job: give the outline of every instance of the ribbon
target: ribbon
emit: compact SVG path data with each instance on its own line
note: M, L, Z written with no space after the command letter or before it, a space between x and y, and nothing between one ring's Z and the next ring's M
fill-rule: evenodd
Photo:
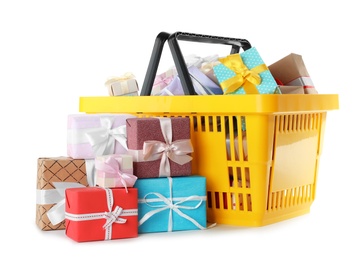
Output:
M101 128L91 129L85 134L89 142L90 143L95 154L95 156L99 156L104 155L113 154L115 147L115 141L117 141L127 150L127 143L126 126L124 125L114 128L112 128L113 123L114 119L113 117L100 117Z
M219 61L222 63L236 74L235 76L224 81L219 84L223 89L225 94L233 92L242 87L244 88L246 94L257 94L259 93L256 87L258 85L261 83L261 78L258 74L266 70L267 70L267 66L264 64L259 65L249 70L242 60L240 54L236 53L237 54L232 54L224 58L220 58Z
M51 209L47 211L47 215L52 225L56 225L63 221L65 217L65 189L69 188L80 187L86 187L80 183L74 182L53 182L54 189L43 190L39 189L36 190L36 204L41 205L51 204L55 204ZM94 159L90 160L85 160L85 164L88 186L95 186L95 174Z
M309 77L299 77L285 84L285 85L298 86L303 86L305 88L314 88L314 85L312 79Z
M110 240L112 233L112 225L116 223L118 224L122 224L126 223L127 219L120 218L123 216L137 216L138 212L138 209L133 209L125 210L118 206L117 205L113 211L112 210L114 202L112 190L108 188L105 188L106 196L107 200L108 212L95 213L79 214L74 214L65 212L65 218L72 221L86 221L91 220L100 219L104 218L106 221L103 227L105 230L105 240Z
M194 219L182 212L180 209L193 210L199 208L205 199L206 201L206 196L202 196L194 195L184 198L172 198L172 178L167 176L169 183L169 190L170 198L167 198L161 194L156 192L152 192L145 195L143 199L139 199L138 203L146 203L149 207L158 208L153 210L146 213L139 221L139 227L150 218L156 214L165 210L169 210L168 232L172 232L173 223L172 216L174 212L183 218L193 223L197 227L202 230L207 228L201 225ZM195 200L199 202L194 206L184 206L180 204L190 201L194 201ZM151 195L158 197L156 198L147 198ZM157 204L152 204L152 202L156 202ZM164 204L157 203L158 202L163 202ZM175 204L174 201L178 201Z
M200 69L202 73L203 72L205 74L206 74L212 70L214 66L218 65L221 63L218 61L214 61L212 62L206 62L202 64Z
M160 88L162 88L168 86L172 81L174 77L174 75L168 76L165 75L167 74L159 74L161 75L156 75L154 83L154 85L156 85Z
M51 209L47 211L47 215L52 225L56 225L63 221L65 217L65 191L67 188L86 187L80 183L70 182L52 182L56 189L42 190L37 190L36 197L36 204L42 205L47 204L55 204Z
M120 77L112 77L108 78L106 82L105 81L105 86L109 88L114 83L118 81L124 81L132 79L136 78L135 77L132 73L128 72L124 74Z
M96 158L95 163L95 169L103 172L107 175L115 176L119 177L116 179L121 182L119 186L117 183L117 187L125 187L127 194L128 192L127 186L128 187L133 187L134 184L137 179L137 177L131 173L126 172L121 170L120 164L114 157L110 156L105 161L101 161L101 160Z
M170 176L171 173L169 160L181 165L185 164L191 161L192 157L187 154L194 152L193 151L192 143L190 139L183 139L172 141L172 129L171 118L158 118L160 123L161 131L164 138L165 142L153 140L145 141L143 145L143 150L135 150L129 151L133 156L134 161L138 162L143 161L152 161L161 159L160 163L159 172L159 176L162 177Z
M126 73L120 77L112 77L108 78L106 82L104 84L108 89L110 96L117 96L127 94L138 90L138 89L137 85L132 88L130 88L126 81L133 79L135 79L135 77L132 73L128 72ZM117 88L115 91L114 86L117 82Z
M217 61L218 57L218 55L212 55L205 57L200 57L194 54L189 55L184 57L185 62L188 67L193 66L200 68L204 62L205 63Z

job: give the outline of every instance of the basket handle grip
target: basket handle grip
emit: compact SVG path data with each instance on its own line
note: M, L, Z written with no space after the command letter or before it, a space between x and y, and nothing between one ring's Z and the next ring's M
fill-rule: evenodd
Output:
M185 95L197 95L194 89L188 70L179 45L177 40L191 41L196 42L216 44L231 45L231 54L239 52L241 47L244 51L251 48L251 45L248 40L235 38L215 36L181 32L176 32L172 34L161 32L156 38L148 67L140 95L143 96L147 96L151 95L152 87L155 79L163 48L165 42L168 41L171 52Z

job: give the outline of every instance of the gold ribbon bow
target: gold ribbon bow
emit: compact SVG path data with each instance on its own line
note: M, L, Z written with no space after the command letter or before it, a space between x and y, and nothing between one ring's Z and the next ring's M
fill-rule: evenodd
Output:
M264 64L259 65L251 69L247 68L247 67L242 60L240 54L236 53L237 54L231 54L224 58L219 58L219 61L234 72L235 72L235 76L224 81L219 84L223 88L224 94L227 94L235 91L241 87L243 87L246 94L259 94L258 90L256 86L261 83L261 78L258 74L268 69L266 65Z

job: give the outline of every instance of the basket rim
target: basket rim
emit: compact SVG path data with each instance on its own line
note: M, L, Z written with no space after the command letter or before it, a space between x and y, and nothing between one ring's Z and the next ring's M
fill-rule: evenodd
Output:
M199 113L208 114L255 114L293 113L300 112L319 112L339 109L339 98L338 94L289 94L285 95L271 94L250 94L246 95L209 95L201 96L197 95L181 96L83 96L79 98L79 112L92 113L143 113L147 114L158 113L181 114L195 114Z

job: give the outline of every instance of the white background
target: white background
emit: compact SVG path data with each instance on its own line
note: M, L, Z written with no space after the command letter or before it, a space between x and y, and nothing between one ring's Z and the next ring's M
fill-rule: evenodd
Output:
M263 1L186 1L95 1L91 0L85 1L24 1L0 1L0 34L1 156L1 212L0 216L2 245L0 252L0 259L17 259L23 255L30 258L65 259L87 258L158 259L216 258L259 259L298 259L313 258L362 259L361 249L362 217L360 212L362 175L360 154L362 144L360 135L361 87L359 76L361 72L361 46L360 33L361 15L356 1ZM340 109L328 112L324 144L318 179L317 196L309 214L261 228L250 228L219 226L205 231L149 234L130 239L84 243L76 243L66 237L63 231L43 232L35 226L35 208L36 170L37 157L66 155L66 118L69 113L78 113L78 101L80 96L108 95L104 83L109 76L119 76L126 72L133 72L141 87L155 38L161 30L172 33L178 31L248 39L258 50L267 65L293 52L302 55L319 93L339 93ZM212 55L217 50L185 45L184 54ZM172 65L167 44L160 67L166 68Z

